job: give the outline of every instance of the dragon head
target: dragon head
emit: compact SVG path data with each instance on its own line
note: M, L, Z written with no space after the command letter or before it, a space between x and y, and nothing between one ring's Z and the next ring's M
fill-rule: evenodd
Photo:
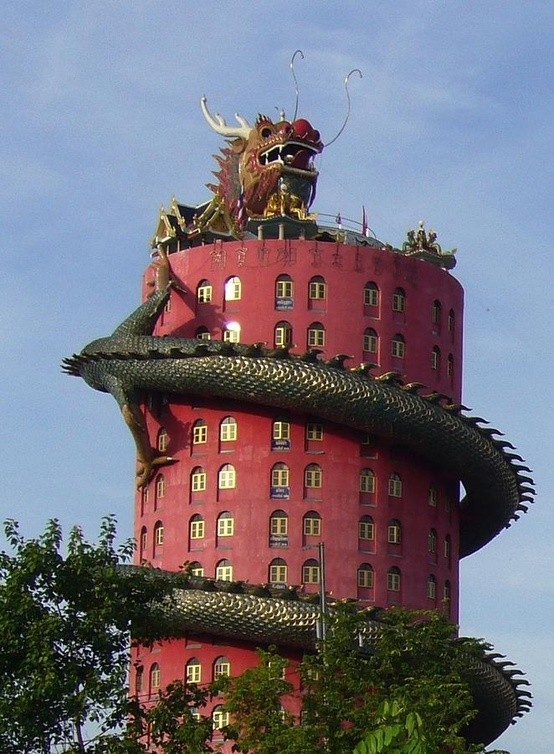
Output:
M300 118L290 122L281 114L280 120L274 122L267 116L259 115L253 127L241 116L235 115L237 126L228 126L220 115L212 116L208 110L205 96L201 101L202 112L210 126L219 134L230 140L229 150L223 151L228 163L234 167L236 174L233 180L222 175L226 160L219 159L222 170L219 187L209 187L223 194L229 207L236 203L239 196L248 216L266 216L270 214L295 214L299 217L308 210L314 198L318 173L313 164L315 156L324 149L319 132L305 119Z

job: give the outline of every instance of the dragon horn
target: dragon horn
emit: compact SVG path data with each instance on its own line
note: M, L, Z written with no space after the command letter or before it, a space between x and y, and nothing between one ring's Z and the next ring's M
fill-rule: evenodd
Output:
M240 137L247 139L252 128L244 118L238 114L234 114L239 126L228 126L222 116L216 113L213 117L207 107L207 99L204 95L201 99L201 106L202 112L206 120L213 130L217 133L225 137L233 138Z

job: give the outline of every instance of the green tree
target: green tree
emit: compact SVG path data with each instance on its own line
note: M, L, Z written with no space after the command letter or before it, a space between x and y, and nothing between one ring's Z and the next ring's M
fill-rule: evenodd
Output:
M132 555L133 543L128 541L116 547L115 520L109 516L103 520L97 544L86 543L80 528L74 528L69 535L65 551L62 545L62 532L58 521L50 521L44 533L36 539L23 539L14 521L5 522L5 532L12 551L0 553L0 631L3 647L0 657L0 750L5 754L47 754L55 750L94 754L123 750L132 754L143 750L125 731L130 702L127 696L127 677L131 623L135 635L147 642L152 638L152 612L165 596L169 600L172 589L169 583L157 580L149 569L122 569Z
M174 588L186 585L187 573L171 575L147 568L128 568L134 545L130 540L117 547L114 519L104 518L97 543L89 544L78 527L73 529L64 548L59 524L52 520L41 537L25 540L13 521L4 526L12 552L0 554L0 630L4 644L0 659L0 751L6 754L142 754L148 750L147 739L163 754L204 754L216 750L211 717L205 713L215 696L224 703L232 721L224 732L236 751L262 754L410 754L469 754L479 749L466 744L461 733L473 714L471 697L464 673L469 654L483 651L478 643L456 643L452 628L441 614L433 612L382 611L369 631L366 612L360 612L354 603L336 603L327 619L326 638L314 653L307 653L299 667L301 686L299 691L283 678L287 661L274 649L259 650L259 664L239 676L202 687L175 682L145 706L127 694L130 637L147 644L160 638L158 625L171 635L169 606ZM285 710L290 701L294 710L302 707L302 721Z
M237 751L269 754L273 751L340 754L437 754L466 754L479 751L479 747L468 745L461 734L474 713L470 691L464 675L469 653L479 651L479 645L453 642L453 629L441 614L433 612L409 612L395 608L380 614L379 641L369 641L369 651L359 647L367 638L367 614L358 611L352 602L336 605L328 620L326 639L315 654L306 656L300 667L302 682L302 725L280 711L281 697L292 694L292 689L274 669L282 667L285 661L274 653L260 653L261 664L239 678L229 679L226 686L226 707L233 720L227 734L235 740Z

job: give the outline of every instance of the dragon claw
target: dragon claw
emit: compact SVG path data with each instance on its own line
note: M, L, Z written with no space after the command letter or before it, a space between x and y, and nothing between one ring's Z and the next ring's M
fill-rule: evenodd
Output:
M176 462L177 459L170 456L160 455L148 460L140 459L137 461L135 481L137 489L141 489L149 483L158 467L164 466Z

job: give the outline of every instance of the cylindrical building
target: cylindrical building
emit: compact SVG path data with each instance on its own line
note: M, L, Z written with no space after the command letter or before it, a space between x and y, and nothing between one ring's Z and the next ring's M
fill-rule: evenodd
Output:
M307 593L320 590L318 543L325 543L326 590L337 598L352 597L367 605L445 609L453 623L458 618L459 484L445 469L390 441L356 431L298 410L293 412L237 400L171 395L145 407L150 437L178 463L163 467L135 497L135 529L138 561L173 571L188 563L193 573L216 579L299 586ZM417 381L459 403L461 394L463 290L454 277L441 266L391 250L374 241L359 243L351 242L291 239L215 241L173 252L169 256L175 287L157 326L156 335L256 344L297 353L320 351L319 359L344 361L346 368L369 362L375 375L396 371L406 383ZM222 672L238 673L254 660L251 647L222 645L207 636L170 642L139 659L150 690L182 676L207 682ZM153 291L155 272L149 267L144 278L144 298Z
M95 341L64 362L64 369L115 397L137 446L139 488L135 500L136 562L172 572L183 568L201 578L201 591L183 589L180 637L133 649L132 693L147 701L176 678L204 684L223 674L238 674L256 662L257 644L276 642L290 661L287 677L297 686L295 667L304 648L313 648L315 618L300 619L278 599L294 589L307 595L316 592L357 600L361 606L444 610L453 624L458 620L458 559L477 550L508 525L532 499L532 483L520 458L481 419L466 416L461 405L463 290L450 271L456 263L452 252L442 252L433 230L411 229L401 249L383 244L368 233L364 216L359 232L339 218L326 227L309 211L318 177L312 160L323 148L319 133L304 119L274 122L260 115L253 126L237 115L237 126L228 126L221 116L211 116L203 98L202 109L210 125L229 141L218 160L221 169L210 201L194 207L172 200L169 211L162 208L153 241L155 262L144 273L142 296L144 304L108 337ZM491 742L530 705L513 672L491 658L475 668L472 691L479 713L469 734L472 741ZM214 701L214 727L226 725L226 713ZM268 585L257 595L243 585ZM460 479L468 496L460 503ZM300 623L310 636L297 637Z

